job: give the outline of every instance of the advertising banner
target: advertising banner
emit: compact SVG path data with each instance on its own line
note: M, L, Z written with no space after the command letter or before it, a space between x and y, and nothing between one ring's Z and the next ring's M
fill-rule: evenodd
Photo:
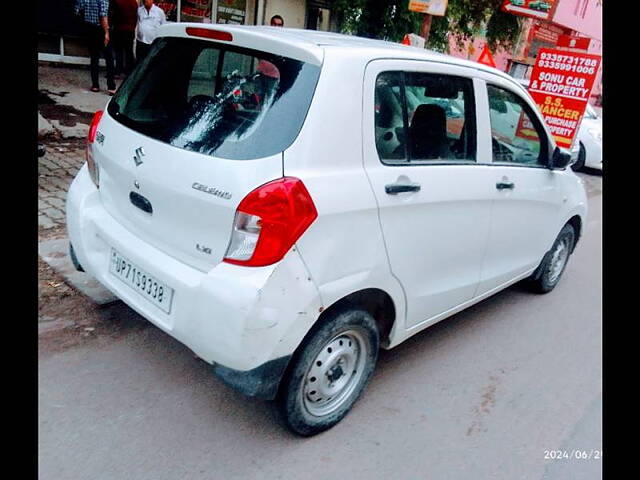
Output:
M409 0L409 10L411 11L428 14L434 16L444 16L445 14L448 3L448 0Z
M211 23L212 9L212 0L182 0L181 3L180 22L188 22Z
M155 2L156 6L157 6L163 10L166 16L166 21L173 22L177 21L177 0L169 0L167 1L161 1Z
M557 42L557 47L573 48L583 50L588 50L590 45L590 38L586 37L574 37L567 35L560 35Z
M582 119L601 61L601 56L582 53L544 48L539 51L530 79L529 92L538 106L558 145L567 148L571 147L574 137Z
M532 141L538 141L539 137L536 131L534 126L529 119L524 110L523 110L520 115L515 134L517 137Z
M246 8L246 0L218 0L217 5L216 23L225 24L245 24Z
M505 0L500 8L505 12L523 16L531 17L544 20L550 20L552 11L555 3L557 3L557 0Z
M561 29L553 30L544 26L538 25L534 25L532 28L533 38L555 45L558 41L561 34Z

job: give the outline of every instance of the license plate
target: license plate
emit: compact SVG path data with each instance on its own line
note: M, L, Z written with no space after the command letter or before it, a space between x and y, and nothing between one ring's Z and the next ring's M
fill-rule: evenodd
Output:
M111 251L109 271L113 275L143 296L146 299L168 314L170 312L174 290L147 273L125 258L112 248Z

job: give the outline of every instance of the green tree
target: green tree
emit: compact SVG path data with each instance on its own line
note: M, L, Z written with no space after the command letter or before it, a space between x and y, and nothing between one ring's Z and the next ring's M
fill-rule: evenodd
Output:
M442 17L433 17L427 47L440 51L447 51L450 36L454 37L460 44L480 34L485 36L490 49L495 50L500 47L510 49L517 41L521 26L520 17L500 11L503 0L449 0L446 15ZM334 0L332 12L338 15L338 22L341 32L365 37L381 39L399 42L407 32L419 34L424 14L408 11L409 0Z

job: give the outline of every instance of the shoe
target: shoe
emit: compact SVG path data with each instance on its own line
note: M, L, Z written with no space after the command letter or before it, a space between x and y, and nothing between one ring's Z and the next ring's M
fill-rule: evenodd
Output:
M108 89L107 91L108 95L113 96L116 92L116 90L114 89Z
M99 88L97 87L91 87L90 90L92 92L99 92Z

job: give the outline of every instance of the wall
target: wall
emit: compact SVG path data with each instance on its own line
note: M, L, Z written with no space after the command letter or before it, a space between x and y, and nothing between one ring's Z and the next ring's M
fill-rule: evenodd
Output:
M449 37L449 54L455 57L477 61L479 58L486 43L485 39L481 37L476 37L472 43L467 40L462 48L458 48L457 43L452 34ZM508 70L507 69L508 62L511 57L509 53L503 50L500 50L496 52L490 52L498 69L504 71Z
M266 4L265 8L264 25L269 25L270 18L274 15L277 14L283 17L285 27L292 28L305 28L306 12L306 2L303 0L263 0Z
M553 18L553 22L570 28L585 36L591 37L588 53L602 55L602 6L603 0L561 0L557 7ZM602 65L593 86L591 102L593 102L596 96L602 92Z
M560 0L553 17L553 22L557 24L565 26L592 38L602 41L602 4L603 0Z

